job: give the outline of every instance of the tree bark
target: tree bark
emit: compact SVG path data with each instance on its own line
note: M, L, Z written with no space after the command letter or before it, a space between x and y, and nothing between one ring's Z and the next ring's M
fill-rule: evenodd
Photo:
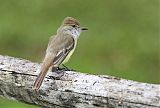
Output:
M0 56L0 96L5 98L12 99L23 102L29 104L33 104L41 107L56 108L160 108L160 85L156 84L150 84L139 82L118 78L110 76L102 75L93 75L71 71L66 71L48 72L48 73L38 93L35 92L32 88L34 82L39 72L37 71L40 67L40 65L36 63L31 62L27 60L6 56Z

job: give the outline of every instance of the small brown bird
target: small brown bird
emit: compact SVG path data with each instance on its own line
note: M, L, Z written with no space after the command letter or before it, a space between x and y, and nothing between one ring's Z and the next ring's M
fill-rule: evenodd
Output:
M40 69L40 73L37 78L35 82L34 81L33 90L34 88L37 92L38 91L50 67L52 67L53 70L57 68L60 64L64 64L64 63L68 62L68 61L73 53L75 49L77 44L77 40L83 30L87 30L87 28L81 27L79 21L71 17L66 17L63 22L62 24L57 31L57 34L55 36L51 36L50 41L49 41L45 56Z

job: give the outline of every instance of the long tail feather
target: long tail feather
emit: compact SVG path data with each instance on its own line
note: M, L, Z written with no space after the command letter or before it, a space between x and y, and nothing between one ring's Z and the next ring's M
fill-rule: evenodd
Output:
M34 83L33 88L34 89L37 91L39 90L40 86L41 86L44 79L48 71L48 70L52 64L53 61L52 58L48 57L46 58L45 58L42 64L40 71L40 73L36 79Z

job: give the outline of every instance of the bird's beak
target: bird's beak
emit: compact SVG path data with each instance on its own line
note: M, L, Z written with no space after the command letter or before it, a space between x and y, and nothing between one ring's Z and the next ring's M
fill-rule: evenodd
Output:
M85 27L82 27L81 30L89 30Z

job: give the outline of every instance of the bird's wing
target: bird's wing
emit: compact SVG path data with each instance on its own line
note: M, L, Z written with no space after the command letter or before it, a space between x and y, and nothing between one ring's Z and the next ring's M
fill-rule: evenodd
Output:
M57 36L53 38L52 39L49 44L50 50L52 47L52 51L53 49L55 53L56 52L53 62L53 63L55 66L59 66L63 61L69 53L74 47L74 40L73 36L69 35L64 35L66 36Z

